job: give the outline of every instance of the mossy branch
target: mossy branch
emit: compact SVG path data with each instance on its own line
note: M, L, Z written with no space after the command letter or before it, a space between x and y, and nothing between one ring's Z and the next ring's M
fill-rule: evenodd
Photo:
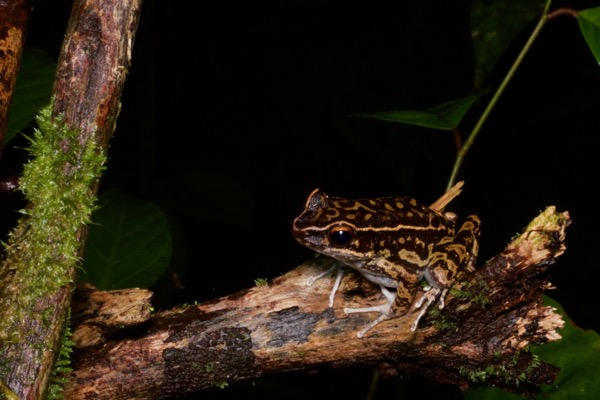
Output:
M52 104L40 112L38 119L39 128L30 139L31 160L25 166L20 184L28 203L18 224L12 231L4 247L6 255L0 269L0 396L28 399L43 399L49 381L51 368L61 348L61 340L70 304L73 282L81 255L99 178L104 164L107 144L114 130L120 105L119 101L129 64L140 13L141 0L75 0L58 64ZM63 355L69 351L63 347Z
M20 185L29 206L20 212L25 215L10 234L5 249L6 258L5 263L11 268L4 268L0 276L4 278L10 273L11 284L2 287L0 299L0 344L24 341L28 328L20 322L28 318L38 299L46 296L62 287L72 283L73 275L70 271L78 262L78 231L89 222L94 205L95 196L91 189L97 182L101 174L106 157L93 140L80 144L78 131L67 126L60 119L51 117L51 105L41 111L36 120L39 127L30 139L29 151L32 158L24 167ZM38 311L45 313L54 311L44 309Z
M27 208L21 211L23 215L18 224L9 235L8 241L4 246L6 256L0 274L0 377L7 382L25 379L30 370L15 370L14 365L40 363L48 354L47 332L56 321L56 304L50 300L62 289L72 285L75 274L75 268L79 261L80 232L89 221L95 200L93 190L101 174L106 157L94 140L80 143L80 133L57 118L51 117L51 105L41 111L37 118L38 128L30 139L30 161L24 166L20 186L28 202ZM29 348L30 352L22 353L24 343Z

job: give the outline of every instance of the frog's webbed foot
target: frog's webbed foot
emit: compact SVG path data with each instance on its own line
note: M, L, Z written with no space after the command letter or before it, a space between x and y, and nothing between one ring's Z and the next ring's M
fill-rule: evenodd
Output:
M439 309L443 309L445 305L444 299L448 289L442 289L429 287L426 290L425 294L415 303L414 308L417 309L421 309L417 317L411 325L411 331L415 331L417 328L421 318L423 317L429 308L436 300L439 296Z
M361 308L344 308L344 313L348 314L353 313L380 312L378 313L382 314L376 319L367 325L367 326L357 333L357 337L361 338L371 329L377 325L381 322L390 318L390 311L395 299L395 293L393 293L386 288L382 286L379 287L387 300L387 302L378 306L369 307Z
M334 265L322 273L318 275L307 280L307 286L311 286L318 280L333 273L333 272L337 270L336 277L334 284L329 296L329 308L333 308L334 299L335 295L338 290L345 271L344 265L338 262L335 262Z

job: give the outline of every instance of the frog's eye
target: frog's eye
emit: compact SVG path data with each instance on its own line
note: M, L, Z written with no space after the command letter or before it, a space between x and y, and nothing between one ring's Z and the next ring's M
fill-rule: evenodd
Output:
M355 232L351 227L345 226L339 225L341 226L336 226L331 228L329 232L329 240L332 245L339 247L345 247L351 243L355 236Z

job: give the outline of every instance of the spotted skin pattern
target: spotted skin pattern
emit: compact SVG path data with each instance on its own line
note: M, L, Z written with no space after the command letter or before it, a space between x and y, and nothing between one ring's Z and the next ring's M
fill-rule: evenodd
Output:
M425 279L428 285L441 293L440 305L443 305L443 295L462 273L473 270L477 254L480 231L480 219L474 215L469 216L456 232L455 225L456 217L450 213L443 213L429 208L408 197L385 197L370 199L346 199L329 196L317 188L308 197L304 211L293 221L292 234L299 243L317 252L333 258L357 271L367 279L383 288L397 289L395 295L385 308L377 307L350 312L381 311L381 320L403 315L408 312L413 304L421 281Z

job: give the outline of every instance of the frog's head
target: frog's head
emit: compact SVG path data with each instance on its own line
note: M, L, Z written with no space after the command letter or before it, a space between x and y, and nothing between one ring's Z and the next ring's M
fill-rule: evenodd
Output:
M368 240L359 227L367 210L372 215L376 212L367 208L357 207L358 201L339 198L330 197L320 189L315 189L309 196L306 202L304 211L294 220L292 227L292 235L299 243L317 252L334 258L348 265L359 264L373 257L372 234Z
M360 269L367 263L372 263L379 259L396 260L401 252L407 249L419 259L425 259L430 251L430 244L435 243L445 236L452 236L454 221L408 197L384 197L368 199L347 199L329 196L319 189L315 189L309 196L306 202L304 211L293 221L292 235L301 244L317 252L334 258L349 266Z

